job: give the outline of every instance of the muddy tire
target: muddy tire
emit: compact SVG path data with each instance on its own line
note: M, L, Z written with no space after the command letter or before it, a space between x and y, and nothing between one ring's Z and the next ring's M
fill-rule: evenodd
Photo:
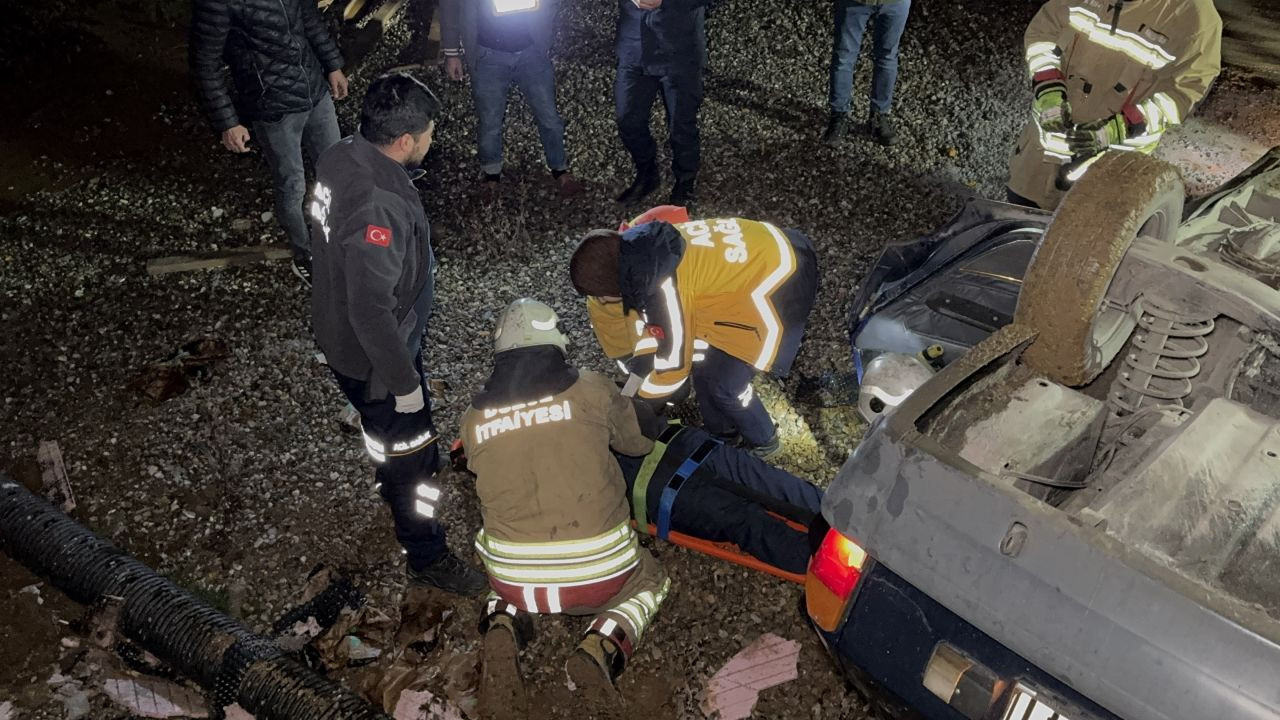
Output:
M1035 330L1039 335L1024 354L1024 362L1050 379L1068 386L1082 386L1093 380L1114 357L1133 328L1117 310L1104 309L1104 299L1122 259L1135 238L1141 236L1173 244L1180 221L1185 190L1177 169L1167 163L1139 153L1112 152L1099 159L1064 197L1025 275L1014 322Z

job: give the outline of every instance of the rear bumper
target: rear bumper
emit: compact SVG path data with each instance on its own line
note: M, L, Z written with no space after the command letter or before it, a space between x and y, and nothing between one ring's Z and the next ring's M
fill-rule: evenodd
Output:
M938 697L923 685L925 670L939 644L945 643L1006 681L1005 689L993 703L984 719L1003 720L1010 689L1018 682L1039 692L1060 714L1061 720L1119 720L1115 716L1046 673L945 608L881 564L877 564L863 579L845 622L831 633L818 630L819 636L848 676L871 680L880 689L889 693L893 702L910 708L924 717L937 720L966 720L966 716Z

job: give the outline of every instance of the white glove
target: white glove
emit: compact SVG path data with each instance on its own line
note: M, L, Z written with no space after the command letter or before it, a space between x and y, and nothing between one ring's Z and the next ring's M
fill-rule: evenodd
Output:
M425 407L423 390L420 383L412 392L406 395L395 395L395 411L399 413L414 413L420 411Z

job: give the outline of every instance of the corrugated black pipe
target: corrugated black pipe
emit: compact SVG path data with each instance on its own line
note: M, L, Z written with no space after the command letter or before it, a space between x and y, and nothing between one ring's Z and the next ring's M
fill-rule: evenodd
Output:
M236 702L260 720L390 720L385 715L346 689L323 678L286 655L273 641L255 634L238 621L209 606L74 521L57 508L0 473L0 549L83 605L95 605L108 596L123 598L120 619L121 630L135 642L208 690L217 709Z

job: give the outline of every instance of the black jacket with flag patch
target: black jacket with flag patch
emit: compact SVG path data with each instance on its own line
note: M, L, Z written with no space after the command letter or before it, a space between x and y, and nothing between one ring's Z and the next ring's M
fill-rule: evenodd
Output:
M320 156L311 206L313 264L312 319L317 341L331 369L345 376L369 382L371 400L410 393L422 382L414 364L420 349L416 345L429 312L435 267L428 220L406 169L358 134L341 140Z

